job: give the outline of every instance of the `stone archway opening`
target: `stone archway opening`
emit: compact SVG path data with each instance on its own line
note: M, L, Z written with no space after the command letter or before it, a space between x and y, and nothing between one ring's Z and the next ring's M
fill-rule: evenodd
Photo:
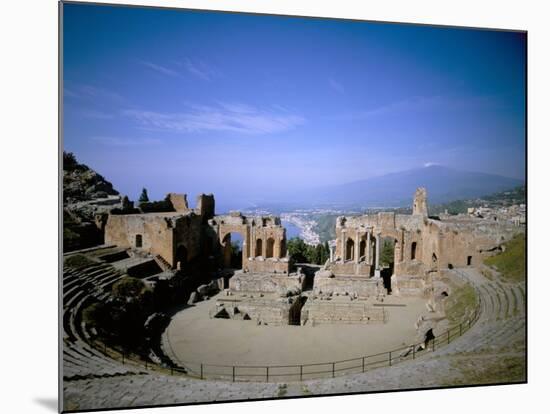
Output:
M175 258L176 266L180 269L187 263L188 259L188 252L186 246L182 244L181 244L177 246L176 251Z
M261 238L259 238L256 240L255 251L255 257L257 257L262 256L263 244L263 242Z
M360 242L359 247L359 256L360 260L366 256L366 240L362 239Z
M353 240L354 239L348 238L346 242L345 257L345 259L346 261L351 260L349 261L354 260L354 256L355 244Z
M380 276L382 277L384 286L388 294L392 293L391 279L394 270L395 256L397 240L392 237L380 237Z
M417 242L413 242L411 245L411 260L415 260L416 258Z
M380 239L381 246L380 247L380 266L383 270L385 268L389 268L393 269L395 261L395 248L397 240L392 237L384 237Z
M242 269L242 258L243 238L241 234L237 232L230 232L225 235L222 241L223 262L225 268L234 269Z

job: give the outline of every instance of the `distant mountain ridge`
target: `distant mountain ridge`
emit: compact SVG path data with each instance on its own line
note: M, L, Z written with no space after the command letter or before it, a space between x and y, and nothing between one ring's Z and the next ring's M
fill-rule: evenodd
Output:
M486 173L463 171L436 165L424 167L373 177L367 179L339 185L326 186L311 190L307 195L307 202L317 204L335 204L374 207L379 206L398 207L410 204L416 188L424 186L427 190L429 203L443 203L459 199L473 198L513 188L524 184L523 180Z

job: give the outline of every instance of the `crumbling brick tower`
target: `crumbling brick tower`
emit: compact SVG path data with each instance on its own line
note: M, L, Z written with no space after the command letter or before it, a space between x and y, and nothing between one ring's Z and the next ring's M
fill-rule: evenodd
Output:
M416 190L414 197L413 204L413 210L412 215L419 215L424 217L428 217L427 193L426 189L423 187L421 187Z

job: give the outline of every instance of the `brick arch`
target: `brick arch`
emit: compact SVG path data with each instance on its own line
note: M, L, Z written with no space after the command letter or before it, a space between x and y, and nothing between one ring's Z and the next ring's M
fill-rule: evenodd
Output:
M224 265L227 266L228 257L228 251L225 245L227 241L227 237L232 233L236 233L241 235L243 241L242 250L242 265L245 269L245 264L250 254L249 237L250 232L249 227L245 224L239 225L229 224L220 224L218 230L218 240L221 250L223 257Z
M220 244L223 244L223 242L227 235L231 233L237 233L241 235L243 239L245 242L249 233L248 229L246 225L239 226L229 225L220 225L219 231L218 234Z

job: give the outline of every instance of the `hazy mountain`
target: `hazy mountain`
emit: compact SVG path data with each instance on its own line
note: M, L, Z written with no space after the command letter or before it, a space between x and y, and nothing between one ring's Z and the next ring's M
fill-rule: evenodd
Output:
M354 182L311 189L304 200L311 204L336 204L372 207L381 206L402 206L410 204L416 188L422 186L427 188L429 203L442 203L459 199L473 198L512 188L524 184L522 180L491 174L475 172L462 171L440 166L429 166L420 168L378 176Z

